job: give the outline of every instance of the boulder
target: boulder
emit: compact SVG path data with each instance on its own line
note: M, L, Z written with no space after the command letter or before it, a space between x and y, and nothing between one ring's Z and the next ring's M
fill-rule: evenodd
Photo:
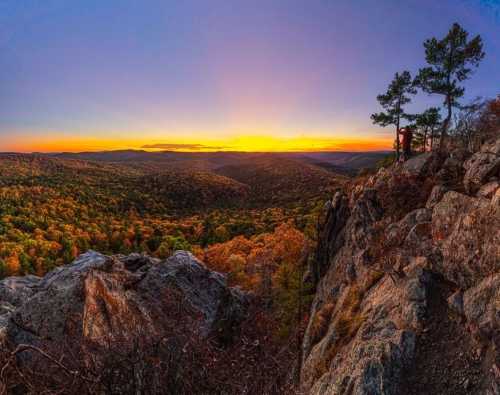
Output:
M498 177L500 172L500 139L485 144L481 147L480 151L476 153L464 163L465 174L463 181L465 189L468 193L474 193L481 188L481 186L487 182L490 177Z
M425 175L432 163L434 158L432 152L427 152L415 156L404 162L401 170L408 175L415 176L417 177Z
M104 346L110 342L119 341L127 344L146 334L150 338L164 334L182 321L186 330L199 337L211 336L225 340L234 334L239 323L245 317L246 299L242 293L227 286L225 279L221 274L210 271L190 253L179 251L163 262L137 253L129 256L106 256L92 251L78 257L72 264L57 268L41 279L28 278L25 282L18 278L9 278L0 282L0 287L4 292L2 297L15 307L8 317L8 335L11 343L47 344L91 344Z
M460 160L454 157L448 157L442 165L440 170L436 173L436 177L439 183L447 186L451 188L458 186L461 182L463 175L463 160Z
M467 289L490 275L500 271L500 206L493 204L493 200L472 197L453 191L446 193L442 199L433 209L432 222L432 235L434 243L439 247L443 258L441 264L435 268L447 279L457 284L461 289Z
M399 221L388 226L387 227L385 234L386 243L391 246L400 245L407 237L409 233L416 225L424 223L428 223L431 219L432 215L432 210L425 208L421 208L410 212L404 218Z
M448 190L444 185L435 185L432 190L426 204L426 208L431 209L433 209L436 204L441 200L444 195Z
M487 278L480 283L468 290L464 294L464 311L470 331L481 349L489 353L492 357L484 359L486 376L487 382L490 389L486 394L497 394L500 389L500 281L500 272Z
M495 345L496 350L500 353L500 273L496 274L488 277L475 286L465 291L463 298L463 303L465 316L469 324L474 328L475 339L486 344L490 342Z

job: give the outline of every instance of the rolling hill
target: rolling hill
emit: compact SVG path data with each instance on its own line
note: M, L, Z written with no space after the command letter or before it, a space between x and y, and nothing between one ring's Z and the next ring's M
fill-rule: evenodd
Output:
M316 166L290 159L278 157L274 155L263 154L254 158L240 161L240 163L221 167L216 170L217 173L233 179L249 186L251 199L255 203L261 205L268 205L287 204L322 195L327 195L337 188L347 179L343 176L334 174Z

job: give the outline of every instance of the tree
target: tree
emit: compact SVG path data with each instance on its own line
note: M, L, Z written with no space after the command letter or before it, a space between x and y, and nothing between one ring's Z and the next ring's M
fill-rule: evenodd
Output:
M430 149L432 150L433 146L433 142L436 136L437 130L441 122L441 117L439 108L431 107L420 114L416 115L415 120L415 125L417 129L417 133L415 137L415 141L421 146L423 151L425 152L427 148L427 141L430 140Z
M477 67L484 56L482 39L479 34L471 40L468 40L468 32L463 29L458 23L455 23L444 38L440 40L433 38L429 39L424 42L426 61L430 66L420 69L417 79L418 85L426 92L430 94L444 95L444 105L447 111L447 115L442 125L440 140L440 149L443 149L444 143L450 124L452 117L452 108L458 106L458 99L464 95L465 90L461 83L470 77L472 71L472 67Z
M412 101L409 95L416 95L416 91L414 82L409 71L404 71L400 74L396 73L393 80L389 85L386 93L377 96L377 99L380 105L387 111L373 114L371 116L373 123L385 127L393 124L396 128L396 159L399 160L400 149L399 136L401 128L401 123L402 119L408 119L409 115L404 112L404 106Z
M473 150L475 136L477 136L480 132L481 126L480 119L486 108L486 102L480 98L477 98L465 106L460 106L460 111L454 115L454 128L449 132L452 134L463 144L463 147L469 150Z

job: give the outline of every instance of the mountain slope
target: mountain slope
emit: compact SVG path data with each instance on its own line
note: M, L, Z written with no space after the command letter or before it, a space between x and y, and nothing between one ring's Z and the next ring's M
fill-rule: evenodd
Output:
M238 164L225 166L215 169L217 173L236 180L249 186L252 201L258 204L288 204L299 201L303 201L316 196L326 196L347 180L344 176L337 175L315 166L289 159L281 158L270 155L261 155L254 158L242 161Z
M49 157L42 155L0 154L0 185L11 186L38 186L49 187L87 203L91 202L99 204L103 209L107 208L124 210L135 209L139 211L149 210L166 213L172 210L193 210L241 204L247 196L247 188L238 182L210 172L188 171L181 168L168 168L152 166L136 166L132 164L115 162L111 163Z

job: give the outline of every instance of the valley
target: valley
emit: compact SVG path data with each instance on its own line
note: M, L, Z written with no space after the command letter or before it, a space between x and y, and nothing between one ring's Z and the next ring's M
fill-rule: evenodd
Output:
M198 252L209 245L228 241L238 236L250 237L273 231L279 225L291 221L299 231L313 237L317 211L329 195L348 181L348 177L299 160L292 155L225 153L215 154L151 153L130 151L93 153L44 155L38 154L0 154L0 271L3 275L24 274L42 274L60 264L70 262L87 249L94 249L104 253L146 252L156 256L164 256L176 249L189 249ZM338 162L344 161L347 154L339 154ZM376 155L371 159L378 160L380 156Z

